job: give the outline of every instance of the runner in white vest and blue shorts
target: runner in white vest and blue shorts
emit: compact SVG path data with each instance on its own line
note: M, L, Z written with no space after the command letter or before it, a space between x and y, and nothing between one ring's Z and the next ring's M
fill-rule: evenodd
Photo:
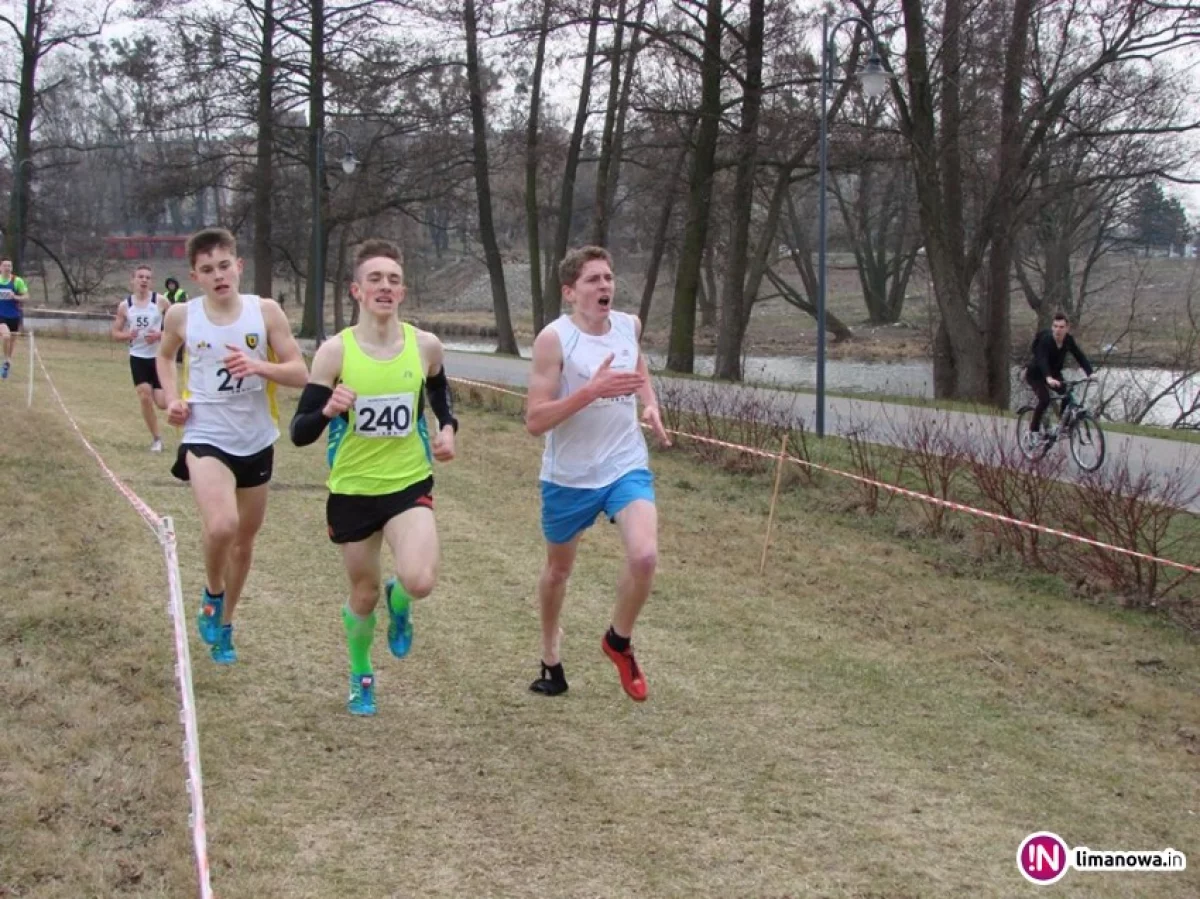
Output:
M542 528L547 546L547 560L538 584L542 640L541 676L531 684L531 691L545 695L562 695L568 688L560 656L560 616L580 537L601 512L619 527L627 556L618 581L616 606L601 648L617 668L623 689L634 701L644 701L649 693L645 678L634 656L631 641L634 624L650 593L657 562L657 512L646 443L639 426L637 400L643 403L641 418L665 447L669 445L645 359L639 348L641 324L635 316L612 310L615 291L611 254L601 247L585 247L570 251L559 265L559 282L570 311L545 327L535 339L526 411L526 426L533 436L547 435L540 477L542 500Z
M143 418L152 437L151 452L161 452L163 448L158 420L157 409L166 410L165 398L157 372L156 359L165 316L170 304L164 297L151 290L153 271L147 263L136 266L131 278L131 292L118 304L111 330L113 339L128 343L131 374L140 405Z
M168 423L185 428L172 474L190 483L201 517L206 580L198 618L199 633L218 665L235 662L232 617L250 569L254 540L265 519L268 485L273 469L273 445L279 436L275 385L303 388L308 372L284 312L274 300L238 293L242 265L233 235L225 229L209 228L192 235L187 244L192 280L203 288L204 295L168 310L156 365L167 403ZM183 390L178 389L175 358L180 347L184 348Z

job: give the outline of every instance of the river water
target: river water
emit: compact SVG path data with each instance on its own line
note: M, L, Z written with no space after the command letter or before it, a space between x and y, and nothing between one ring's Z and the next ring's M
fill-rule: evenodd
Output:
M826 360L826 390L837 393L871 394L933 399L932 362L869 363L839 360ZM1103 367L1098 370L1098 382L1089 389L1087 404L1095 409L1098 398L1107 401L1106 416L1118 421L1126 420L1145 403L1144 397L1154 397L1178 380L1178 375L1166 369L1138 369ZM816 385L816 359L792 356L746 356L744 363L744 379L748 383L772 387L814 389ZM1179 385L1155 404L1141 423L1169 427L1184 409L1193 409L1200 399L1200 378L1194 376ZM488 341L444 341L447 349L470 352L493 352L496 344ZM1013 368L1014 405L1027 402L1031 393L1020 382L1020 368ZM695 374L711 376L715 365L715 355L696 355ZM665 353L647 352L650 368L661 369L665 364ZM1196 409L1189 420L1200 423L1200 409ZM523 345L522 356L529 357L530 348Z
M921 361L893 363L869 363L839 360L826 360L826 389L834 393L871 394L925 398L933 398L932 363ZM1098 398L1106 401L1105 416L1118 421L1126 420L1146 403L1142 397L1153 397L1177 380L1178 376L1169 370L1101 367L1098 382L1089 392L1088 405L1095 409ZM744 363L744 378L747 383L773 387L813 389L816 383L816 359L792 356L747 356ZM1184 409L1193 409L1200 400L1200 377L1193 376L1157 401L1143 420L1144 424L1170 426ZM36 330L106 333L112 324L109 320L83 319L73 320L26 318L26 325ZM496 349L493 341L444 340L446 348L454 351L490 353ZM716 357L698 354L695 359L696 374L712 375ZM1019 382L1019 369L1013 369L1014 404L1025 402L1031 394ZM661 369L665 364L665 354L651 352L646 355L652 368ZM1191 413L1190 422L1200 423L1200 408ZM530 347L522 346L522 356L529 357Z

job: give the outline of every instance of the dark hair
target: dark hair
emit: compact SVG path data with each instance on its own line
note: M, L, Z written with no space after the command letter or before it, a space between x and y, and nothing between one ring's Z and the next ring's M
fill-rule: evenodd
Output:
M175 288L179 288L180 285L178 280L172 276L168 276L164 282L164 287L170 288L173 284Z
M214 227L204 229L194 234L188 239L186 247L190 266L194 269L198 255L211 253L217 249L226 249L236 256L237 252L236 239L230 231L224 228Z
M603 260L611 267L613 263L612 257L608 250L600 246L589 245L570 250L559 263L558 270L559 282L561 286L573 286L578 279L584 266L590 261Z
M371 238L366 240L357 247L354 258L355 278L362 264L371 259L383 257L390 259L402 266L403 262L402 253L399 247L391 241L379 238Z
M1063 311L1059 311L1054 314L1053 319L1054 322L1061 321L1066 322L1069 326L1070 322L1069 318Z

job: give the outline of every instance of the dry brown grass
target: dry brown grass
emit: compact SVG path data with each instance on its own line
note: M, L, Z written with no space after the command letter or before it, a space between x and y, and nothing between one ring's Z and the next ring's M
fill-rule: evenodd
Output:
M715 474L671 453L655 458L662 522L660 579L636 636L653 695L643 707L626 701L600 648L620 552L614 529L600 524L587 536L565 614L569 695L554 701L528 694L538 647L534 588L542 554L537 518L537 445L513 418L464 408L459 460L437 471L443 567L435 597L417 607L414 654L400 663L387 655L382 623L376 649L380 715L365 721L344 713L345 651L337 614L345 589L336 550L323 538L323 452L280 444L272 503L239 619L239 665L218 670L193 642L215 887L225 897L445 896L836 897L1012 896L1027 892L1013 861L1021 838L1043 828L1090 847L1200 849L1200 657L1184 635L1140 617L1079 605L1047 581L1016 576L1009 582L954 576L897 540L868 534L813 506L803 489L782 495L767 576L756 574L771 477ZM3 759L0 885L16 896L186 895L190 876L168 628L155 546L76 444L44 394L31 415L11 381L0 392L9 521L0 666ZM166 474L168 459L149 456L123 360L90 343L46 341L42 350L67 402L110 462L159 512L176 516L189 608L200 585L198 531L189 493ZM1056 889L1068 896L1196 896L1195 862L1183 875L1069 875ZM141 795L118 835L91 824L124 795ZM123 856L146 871L140 884L119 884ZM106 588L114 597L101 620L91 597ZM157 828L158 839L114 850ZM67 808L44 824L38 808Z

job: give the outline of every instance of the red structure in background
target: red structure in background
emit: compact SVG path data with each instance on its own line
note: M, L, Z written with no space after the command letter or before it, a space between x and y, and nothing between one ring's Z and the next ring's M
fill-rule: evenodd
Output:
M109 258L129 260L152 259L186 259L187 235L154 236L138 235L130 236L112 236L104 238L106 254Z

